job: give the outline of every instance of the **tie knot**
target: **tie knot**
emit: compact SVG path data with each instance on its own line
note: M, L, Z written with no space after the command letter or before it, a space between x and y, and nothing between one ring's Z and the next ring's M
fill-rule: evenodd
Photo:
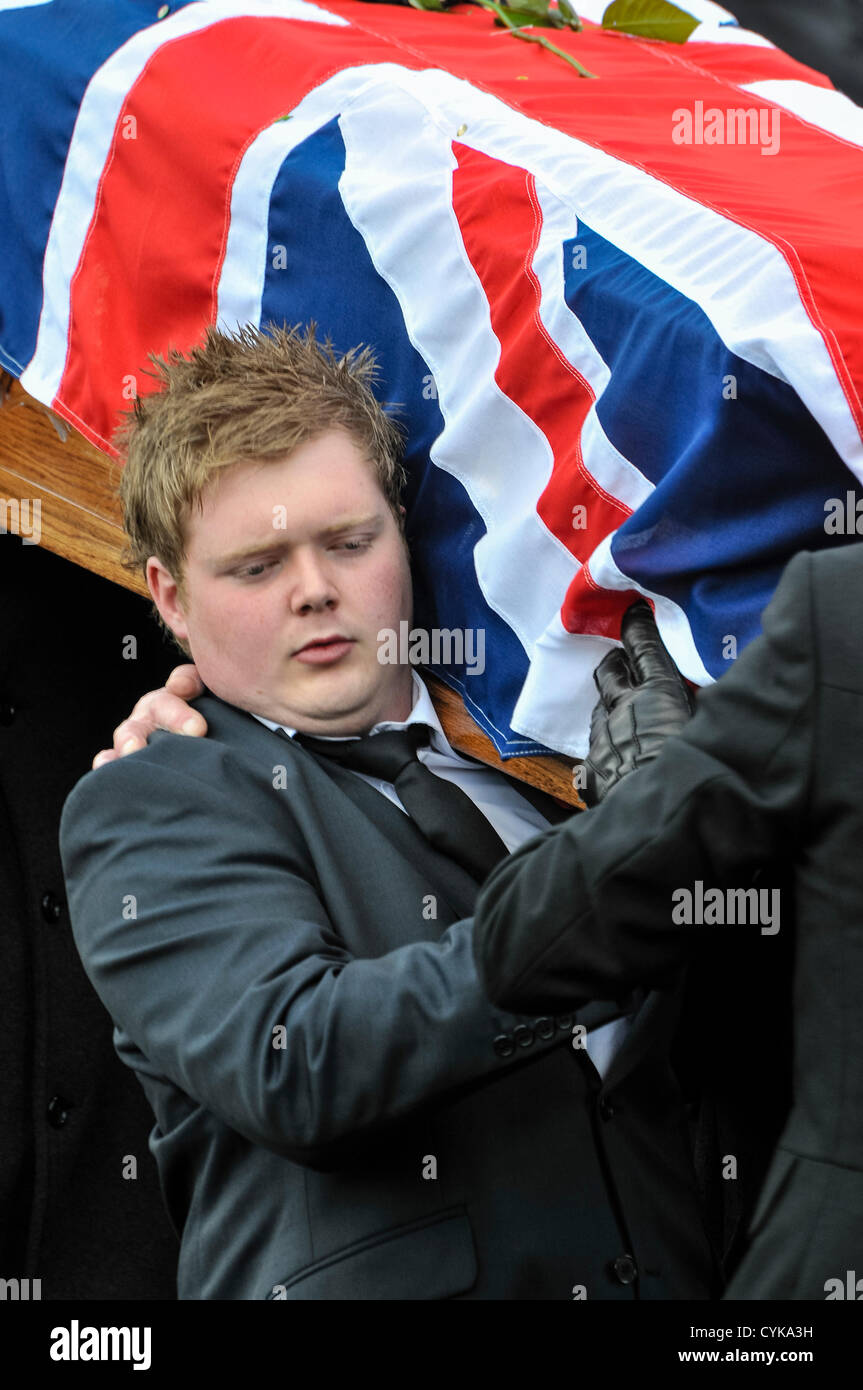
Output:
M361 772L393 784L404 769L416 760L418 748L428 743L431 731L428 725L413 724L402 730L385 732L351 740L324 740L298 733L295 738L304 748L356 771Z

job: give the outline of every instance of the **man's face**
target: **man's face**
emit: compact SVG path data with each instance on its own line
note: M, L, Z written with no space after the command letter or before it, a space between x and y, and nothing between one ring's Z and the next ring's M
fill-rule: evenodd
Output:
M148 561L148 583L162 616L178 637L186 640L205 686L227 702L308 733L330 735L362 733L383 719L406 720L413 702L410 667L378 662L379 632L412 618L412 588L406 546L371 466L345 431L331 430L275 463L242 462L223 471L206 487L188 522L184 595L158 559Z

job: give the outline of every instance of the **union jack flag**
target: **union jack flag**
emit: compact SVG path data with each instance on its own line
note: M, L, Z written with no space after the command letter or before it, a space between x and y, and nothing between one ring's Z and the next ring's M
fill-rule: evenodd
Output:
M161 6L157 0L0 0L0 361L33 394L105 451L134 385L147 390L147 355L197 343L205 325L315 321L340 350L370 342L381 361L380 398L396 405L407 430L408 513L419 627L486 630L488 665L482 674L452 665L438 673L459 692L504 757L546 750L585 754L595 664L618 638L621 615L639 593L651 599L662 635L685 677L705 685L753 638L784 564L795 551L849 540L825 534L825 504L863 479L863 113L829 83L705 0L688 0L698 24L685 44L648 41L600 29L603 2L577 3L585 32L552 35L596 76L582 79L558 57L495 28L491 14L465 6L435 14L350 0L205 0Z

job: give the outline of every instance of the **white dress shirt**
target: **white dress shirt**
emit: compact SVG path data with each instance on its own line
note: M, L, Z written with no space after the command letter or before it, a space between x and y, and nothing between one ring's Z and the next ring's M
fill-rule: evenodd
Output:
M402 730L415 723L427 724L431 730L429 743L418 750L418 758L431 772L456 785L467 794L489 821L510 852L527 839L548 828L550 823L542 813L508 784L508 777L494 769L463 757L452 748L442 728L427 687L416 671L412 669L413 705L407 721L382 721L369 730L369 736L382 732ZM630 1018L620 1018L591 1031L585 1041L585 1048L598 1072L603 1075L631 1022ZM408 815L392 784L351 768L352 774L366 781ZM272 730L281 729L292 738L297 731L256 714L256 719Z

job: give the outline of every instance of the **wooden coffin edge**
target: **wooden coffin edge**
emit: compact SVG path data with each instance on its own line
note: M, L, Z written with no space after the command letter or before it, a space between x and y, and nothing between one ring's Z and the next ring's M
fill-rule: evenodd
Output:
M143 597L150 598L142 576L123 567L121 560L124 543L121 505L116 494L120 465L33 398L8 373L0 373L0 502L18 502L18 519L6 508L7 529L29 533L35 503L39 503L40 544L48 550ZM568 805L582 810L583 804L573 786L573 761L562 756L522 756L501 760L492 741L475 722L458 694L429 673L425 677L447 738L456 749L552 795Z

